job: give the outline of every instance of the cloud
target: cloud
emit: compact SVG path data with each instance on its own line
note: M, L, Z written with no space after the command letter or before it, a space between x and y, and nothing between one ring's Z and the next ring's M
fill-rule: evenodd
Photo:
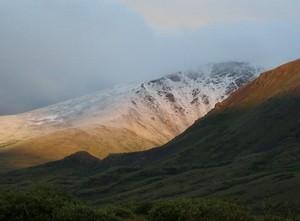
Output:
M248 0L244 1L236 0L158 0L121 0L130 6L142 16L143 16L146 22L154 28L189 28L196 29L207 25L211 23L223 22L246 21L256 21L283 20L300 20L300 15L297 10L300 6L300 2L296 0L288 0L284 1L278 0Z
M271 67L299 57L300 45L298 37L300 33L300 22L296 19L280 19L282 15L278 15L279 21L266 19L262 21L256 20L219 21L199 28L191 29L171 29L165 32L158 31L147 23L144 18L125 2L114 0L29 0L24 1L14 0L0 0L0 114L9 114L22 112L86 94L120 83L137 82L152 79L175 71L191 69L205 63L233 60L247 61ZM190 0L186 5L186 12L192 5L196 12L197 1ZM167 1L162 1L162 9L168 14L172 8L164 8ZM178 19L190 15L183 10ZM157 6L158 1L153 0L152 8ZM180 1L174 0L174 6L178 7ZM254 5L259 1L252 0ZM209 3L208 8L214 5ZM221 12L222 3L219 7Z
M13 0L8 1L2 0L0 4L0 62L1 92L0 96L1 104L0 108L2 113L17 112L41 105L48 104L94 91L106 86L121 82L125 78L130 81L143 78L143 73L139 74L135 65L144 62L138 60L146 50L144 46L151 35L142 19L123 4L107 1L85 0L87 1L29 0L25 1ZM22 104L28 103L27 107L19 109Z

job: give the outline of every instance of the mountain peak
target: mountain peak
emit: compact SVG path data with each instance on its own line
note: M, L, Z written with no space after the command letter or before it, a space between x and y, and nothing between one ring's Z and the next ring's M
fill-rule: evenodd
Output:
M31 151L33 156L37 156L48 161L59 159L81 150L87 150L93 155L103 158L112 153L119 153L145 150L165 143L181 133L194 123L198 118L202 117L214 107L216 103L225 99L235 90L253 80L259 73L259 69L246 63L230 62L226 63L201 66L200 71L177 72L152 81L136 84L117 86L88 95L15 116L9 119L5 117L0 117L0 144L6 147L6 151L14 151L20 148L26 152Z
M36 167L40 169L41 170L45 170L50 169L52 173L64 171L64 172L69 171L74 174L84 174L86 175L96 169L100 165L101 161L101 160L87 152L88 151L79 151L77 152L72 154L61 159L44 164Z
M79 151L66 157L63 160L76 163L82 164L94 162L99 162L100 160L100 159L90 154L89 152L85 151Z

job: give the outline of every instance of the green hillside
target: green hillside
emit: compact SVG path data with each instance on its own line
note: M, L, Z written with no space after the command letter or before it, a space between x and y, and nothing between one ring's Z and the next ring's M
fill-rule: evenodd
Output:
M70 189L80 198L96 204L126 202L137 200L154 200L181 197L222 197L234 199L258 208L264 200L270 199L274 202L281 202L288 201L294 204L299 203L300 189L300 59L265 73L245 87L241 88L220 104L206 116L198 121L183 133L164 146L143 152L126 154L112 155L101 161L85 153L78 154L84 158L74 156L40 166L1 174L0 179L0 185L4 188L14 186L25 186L40 182L61 186ZM93 163L81 163L88 162L90 157Z

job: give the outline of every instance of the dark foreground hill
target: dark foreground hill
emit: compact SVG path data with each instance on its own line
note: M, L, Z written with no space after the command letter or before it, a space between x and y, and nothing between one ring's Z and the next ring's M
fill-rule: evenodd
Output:
M227 99L218 105L207 115L199 120L183 133L164 146L142 152L111 155L103 160L98 160L86 153L82 152L62 160L31 168L1 174L0 181L1 186L5 187L30 185L35 182L45 182L66 187L74 191L79 197L95 203L122 202L134 200L153 200L165 198L218 196L234 198L252 205L256 205L263 199L270 198L275 201L287 201L295 203L299 202L300 188L300 60L296 60L263 74L257 79L234 93Z

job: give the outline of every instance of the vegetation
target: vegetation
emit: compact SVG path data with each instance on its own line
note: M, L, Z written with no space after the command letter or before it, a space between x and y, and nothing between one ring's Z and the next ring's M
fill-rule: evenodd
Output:
M0 194L0 221L73 221L115 221L120 219L118 218L128 218L133 214L125 208L122 208L110 206L99 208L84 204L62 191L56 189L40 186L24 191L16 190L6 192L2 191Z
M119 205L92 206L79 201L65 192L60 190L42 186L38 186L25 190L0 191L0 221L83 221L143 221L147 220L152 221L200 221L198 220L208 221L293 221L297 220L294 209L288 208L284 210L276 208L277 212L266 210L264 214L257 216L249 209L235 203L218 199L180 199L151 202L142 202L130 203ZM281 214L277 213L281 210ZM288 213L283 212L288 210Z
M114 206L94 207L81 203L66 195L40 190L2 192L0 205L2 220L30 220L25 217L37 217L35 220L95 220L158 220L184 220L225 221L244 220L267 221L299 220L299 216L300 174L300 118L300 63L290 74L287 69L282 75L280 68L277 75L265 75L234 94L206 116L198 121L183 133L164 146L143 152L113 155L101 161L83 153L43 165L22 170L0 173L0 187L7 188L28 186L37 181L47 183L70 190L79 198L94 205L105 205L112 202L126 205ZM238 199L240 205L220 200L204 200L203 197L221 197L234 202ZM147 200L143 203L127 203L128 201ZM262 207L262 201L267 198L271 199ZM249 206L250 210L243 208L242 204ZM293 206L281 202L289 201ZM192 197L197 199L179 199Z
M183 199L179 200L174 200L164 201L157 204L151 209L149 213L149 217L151 221L174 221L172 220L189 221L207 220L216 221L226 220L235 221L252 221L253 217L249 211L235 204L224 201L218 200L200 200Z
M115 161L108 162L102 167L106 160L96 163L80 163L82 158L69 158L39 166L0 174L0 187L6 188L26 186L38 181L70 190L79 198L96 204L103 204L111 202L123 203L124 202L145 199L149 201L181 197L209 197L222 196L240 200L255 207L261 207L258 202L266 198L271 197L281 201L299 202L300 185L300 129L299 125L300 97L286 96L254 106L249 110L232 112L232 110L207 116L163 148L156 148L141 155L130 158L133 154L120 155L125 159L129 158L129 163L143 160L153 153L153 158L157 160L141 166L129 165L114 165ZM156 159L165 154L163 151L176 148L175 152L171 154L167 153L165 159ZM94 162L92 157L84 156L85 161Z

